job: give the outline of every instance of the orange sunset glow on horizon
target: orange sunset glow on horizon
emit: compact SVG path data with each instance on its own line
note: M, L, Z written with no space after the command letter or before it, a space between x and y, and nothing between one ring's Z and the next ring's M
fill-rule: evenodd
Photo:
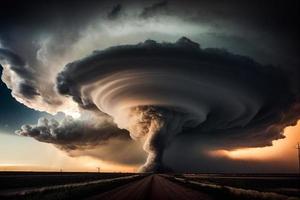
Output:
M245 148L228 151L229 150L218 150L209 152L210 155L217 157L227 157L228 159L239 160L255 160L263 162L276 161L286 162L293 170L297 169L298 160L297 155L297 151L296 147L300 140L300 120L295 126L289 126L284 129L284 134L285 138L273 141L271 146L263 147L249 148Z

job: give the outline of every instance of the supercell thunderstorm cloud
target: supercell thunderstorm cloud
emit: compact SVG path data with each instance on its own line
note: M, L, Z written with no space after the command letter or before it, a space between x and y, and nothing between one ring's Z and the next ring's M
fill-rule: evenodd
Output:
M189 35L206 30L208 21L198 30L193 28L196 16L183 19L187 35L171 27L173 21L181 21L180 17L172 18L173 7L166 0L146 7L140 12L133 16L126 15L123 5L117 4L106 15L101 27L88 26L71 24L69 28L75 30L72 34L62 30L57 32L54 23L54 34L45 36L42 40L35 41L33 56L25 49L18 51L13 44L0 43L0 63L3 68L2 80L11 91L14 98L28 107L52 114L60 112L66 114L63 120L40 118L36 125L23 125L16 133L20 135L32 137L39 141L50 143L72 156L88 155L112 162L126 164L141 164L140 171L145 172L176 170L176 147L183 147L180 151L187 151L187 157L197 159L200 155L190 148L203 145L207 150L232 149L247 147L262 147L272 145L273 140L284 138L283 129L296 123L300 118L300 106L299 89L296 79L282 66L264 64L251 57L239 55L230 49L218 48L204 48L199 40L190 39ZM154 17L161 28L168 23L173 42L145 39L136 35L135 42L130 42L129 33L136 32L136 28L147 22L150 34L157 31L152 24ZM103 42L103 48L97 48L93 44L98 28L113 41L115 36L117 41L113 44ZM122 27L125 23L123 32L129 39L120 42L119 29L113 29L110 24ZM235 31L234 26L224 19L221 23L225 23ZM158 31L164 39L169 31ZM215 31L225 35L224 31L212 26ZM212 13L208 14L211 18L219 18ZM25 39L32 40L31 36L24 35Z
M286 126L294 124L299 116L294 110L298 103L289 89L289 82L279 68L271 66L262 66L249 58L232 54L224 50L216 49L201 49L200 45L184 37L173 43L160 43L150 40L134 45L115 46L101 51L94 51L91 55L68 64L64 68L57 76L56 86L60 95L69 96L78 104L82 113L91 112L94 118L90 119L66 119L61 123L41 119L36 126L25 125L16 133L36 138L40 141L54 143L62 149L92 148L111 138L127 139L128 133L133 140L144 140L143 148L148 154L146 163L141 167L141 171L163 171L167 168L163 163L163 155L165 150L179 134L188 137L192 134L203 135L210 137L217 137L221 140L236 140L228 148L243 146L261 146L270 145L272 141L283 137L282 131ZM86 128L82 127L81 122Z

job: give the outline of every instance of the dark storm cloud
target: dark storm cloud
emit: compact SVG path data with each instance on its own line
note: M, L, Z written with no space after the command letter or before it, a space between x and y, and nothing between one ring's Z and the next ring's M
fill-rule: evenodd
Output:
M37 57L38 52L41 48L41 41L45 42L49 37L51 41L47 45L47 50L49 54L64 55L69 48L81 37L81 31L83 30L95 20L100 18L104 18L109 11L109 6L111 6L110 2L92 0L84 3L78 0L72 1L47 1L47 2L32 0L25 2L21 2L14 0L11 1L5 0L1 2L2 11L0 14L0 24L1 28L0 35L0 41L3 46L12 50L22 56L25 61L33 68L38 68L34 66L40 65L40 61Z
M3 60L5 59L8 62L13 66L20 67L24 67L25 65L25 63L21 57L11 51L7 49L4 49L0 48L0 59Z
M37 25L41 27L50 26L54 24L59 19L66 21L70 21L75 18L80 21L75 22L75 21L71 24L77 23L84 22L92 17L100 10L102 5L107 5L107 2L103 1L92 0L87 2L83 2L79 0L69 1L60 1L56 0L50 1L45 2L36 0L30 0L26 2L20 2L16 0L5 0L1 2L3 10L0 14L0 23L9 27L18 25L23 24L29 25L31 27ZM38 15L41 18L37 18Z
M284 161L285 157L275 161L271 160L268 161L252 159L235 159L229 158L225 156L219 155L220 156L215 155L213 156L208 152L213 148L212 145L215 145L218 138L211 138L209 139L205 136L198 135L194 135L189 138L183 136L179 136L170 146L165 152L164 157L164 163L168 164L168 165L173 167L173 170L180 172L188 172L211 173L279 173L291 173L291 167ZM228 141L222 140L224 146L227 142L232 143L229 139ZM219 144L219 146L215 146L216 150L223 145ZM184 149L184 151L178 151L178 149ZM192 143L189 141L194 141Z
M20 76L21 77L25 79L32 79L33 77L32 73L27 69L26 68L26 64L24 60L18 55L10 50L0 48L0 61L4 64L6 64L10 65L10 69Z
M0 48L0 61L5 64L6 63L10 65L10 69L13 71L21 77L27 79L32 79L33 77L33 75L27 67L26 69L26 64L24 60L18 55L12 51L7 49Z
M122 9L122 5L120 4L116 4L118 5L113 6L112 10L108 13L107 17L110 19L114 19L118 18L120 14Z
M261 65L248 57L233 54L221 49L201 49L198 44L186 38L181 38L175 43L160 43L150 40L134 45L115 46L102 51L96 51L91 55L83 59L68 64L58 76L57 81L58 90L65 95L69 95L83 107L92 105L96 108L102 108L98 112L105 112L115 118L113 110L118 109L118 105L123 108L127 103L122 103L126 98L128 102L134 101L130 108L128 117L137 116L128 121L127 128L133 138L148 136L145 149L149 154L144 170L148 171L160 169L164 151L177 135L183 135L187 138L193 138L198 137L215 138L215 142L210 139L210 144L212 148L220 147L228 149L240 147L250 147L271 145L271 141L285 137L281 133L286 126L294 125L299 118L299 93L293 93L291 83L286 72L277 67ZM196 141L188 140L187 145ZM99 94L95 97L93 93Z
M30 99L36 97L34 96L39 95L39 94L32 81L34 77L34 75L26 65L25 61L18 55L11 51L7 49L1 49L0 47L0 62L5 63L3 64L8 64L10 69L11 70L17 74L20 78L20 84L19 82L18 92L23 96ZM0 65L0 67L4 67L2 66Z
M160 14L164 14L175 17L182 20L186 23L193 23L200 26L207 25L211 28L210 34L216 34L220 36L228 36L232 38L241 37L255 47L255 51L260 50L260 51L269 53L269 58L273 59L276 63L285 64L285 68L292 68L293 72L299 71L297 66L300 62L297 55L299 51L299 40L299 1L295 0L284 1L276 0L270 6L269 2L252 1L247 3L240 1L221 2L219 1L155 1L140 3L137 1L122 1L121 12L124 12L124 21L129 21L134 20L139 15L161 20ZM27 46L32 46L32 42L37 38L40 32L45 33L51 33L62 32L65 34L58 34L56 38L64 38L51 43L57 45L64 46L60 44L72 45L80 35L79 32L92 22L102 19L107 17L107 13L115 13L119 15L119 4L114 2L102 1L90 1L86 2L78 1L54 1L48 2L34 1L18 2L15 0L10 1L6 0L2 3L4 8L0 14L0 24L2 28L0 32L0 40L4 44L19 50ZM137 11L136 15L132 13L132 7L137 6ZM21 40L16 33L22 33L23 39ZM21 53L28 53L28 48ZM129 8L123 11L122 6ZM21 46L25 40L29 42ZM247 45L241 49L248 49ZM264 55L262 59L268 59ZM254 53L255 57L260 55ZM131 17L126 15L131 13ZM71 38L70 42L65 42ZM226 37L222 40L226 42ZM212 39L218 39L213 36Z
M145 7L142 11L140 15L140 17L145 18L152 17L161 12L167 7L168 3L168 1L160 1L162 2L155 3L152 5L148 7Z
M39 94L34 86L32 86L28 84L21 83L19 86L20 87L19 90L20 93L23 94L24 97L30 98L34 98L34 96L39 95Z
M34 0L24 2L20 2L16 0L5 0L1 2L3 9L0 15L0 23L5 29L0 32L5 33L7 29L23 25L33 26L40 29L48 29L52 27L56 24L62 23L66 26L77 26L84 25L100 14L100 12L116 14L121 10L124 5L129 7L127 12L130 13L132 5L136 5L140 11L140 16L153 17L165 12L167 7L167 14L176 16L187 20L193 20L200 23L206 22L218 26L226 26L229 22L243 28L248 27L256 31L261 30L267 30L276 35L289 34L287 35L295 36L300 32L296 29L299 24L299 1L295 0L284 1L278 0L273 1L272 5L268 2L255 1L247 2L237 1L221 2L216 0L210 1L148 1L141 3L138 1L125 1L120 4L114 2L104 1L91 1L83 2L78 0L72 1L56 1L45 2ZM268 36L273 37L273 35Z

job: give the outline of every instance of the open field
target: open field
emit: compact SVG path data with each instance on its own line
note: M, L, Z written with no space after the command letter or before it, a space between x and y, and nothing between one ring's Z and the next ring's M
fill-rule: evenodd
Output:
M174 199L178 200L205 199L209 200L220 199L262 199L295 200L300 199L299 180L299 176L282 174L145 174L123 173L73 173L64 172L60 173L54 172L0 172L0 199L61 199L119 199Z
M238 188L249 189L255 190L263 192L274 192L283 194L290 195L300 196L300 177L294 174L235 174L199 174L201 175L193 174L186 174L182 175L190 180L205 183L210 183L223 186L229 186Z
M299 199L300 195L300 177L295 174L181 174L168 177L168 178L183 185L187 186L196 190L206 191L208 193L214 194L221 197L227 196L230 199Z
M71 183L75 183L92 181L102 179L133 175L132 173L92 173L70 172L15 172L0 172L0 183L6 183L1 186L0 191L6 189L10 189L26 187L46 186L66 184Z

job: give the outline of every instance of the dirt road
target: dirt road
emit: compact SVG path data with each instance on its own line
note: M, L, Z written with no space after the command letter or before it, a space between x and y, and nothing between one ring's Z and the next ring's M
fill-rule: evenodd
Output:
M148 200L161 200L159 199L168 200L211 200L212 198L205 194L185 187L170 181L163 177L159 175L152 175L146 177L141 180L131 183L125 185L98 195L88 198L88 200L94 200L98 199L105 200Z

